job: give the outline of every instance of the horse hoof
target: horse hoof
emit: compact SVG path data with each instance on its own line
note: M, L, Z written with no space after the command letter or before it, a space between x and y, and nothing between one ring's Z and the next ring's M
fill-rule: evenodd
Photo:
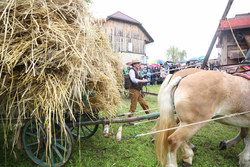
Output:
M151 142L153 145L155 143L155 139L152 139Z
M225 141L221 141L219 145L219 150L223 150L227 149L227 146Z
M186 167L190 167L192 165L188 163L183 161L183 166Z

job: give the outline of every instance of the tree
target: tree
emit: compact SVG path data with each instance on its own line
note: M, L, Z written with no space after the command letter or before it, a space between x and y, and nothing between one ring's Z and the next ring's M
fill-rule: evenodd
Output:
M88 4L92 3L92 0L85 0Z
M170 46L166 53L166 56L167 60L172 60L175 64L178 60L182 60L187 57L187 54L185 50L180 51L177 47L173 46Z
M179 60L184 60L187 56L187 54L185 50L181 50L183 51L179 52Z

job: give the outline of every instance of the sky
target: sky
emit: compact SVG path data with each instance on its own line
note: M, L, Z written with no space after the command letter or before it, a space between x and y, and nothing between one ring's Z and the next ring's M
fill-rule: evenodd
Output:
M154 40L154 42L146 45L146 54L149 58L149 61L159 59L166 60L166 52L170 46L174 46L181 50L185 50L187 53L187 60L193 57L205 56L225 9L228 2L228 0L153 0L92 0L92 4L90 6L90 11L95 18L104 18L118 11L119 11L139 21ZM233 18L237 14L250 13L250 0L234 0L234 1L226 18ZM216 58L218 55L218 50L215 46L209 58Z

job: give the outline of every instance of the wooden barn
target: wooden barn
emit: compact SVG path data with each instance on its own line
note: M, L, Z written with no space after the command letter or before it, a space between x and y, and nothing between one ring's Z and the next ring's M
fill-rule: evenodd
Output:
M239 63L240 62L244 59L244 55L246 56L248 51L250 48L250 13L246 13L248 14L241 14L237 15L233 18L226 20L222 20L219 27L218 32L218 39L217 48L221 48L220 53L220 65L233 64ZM234 35L233 37L232 32L233 30ZM242 51L244 54L243 56Z
M121 53L122 57L122 62L125 64L132 61L130 60L136 57L143 63L147 63L146 49L146 44L152 43L154 41L153 39L139 21L119 11L107 17L105 22L102 23L102 25L105 29L105 32L108 34L109 40L114 51Z

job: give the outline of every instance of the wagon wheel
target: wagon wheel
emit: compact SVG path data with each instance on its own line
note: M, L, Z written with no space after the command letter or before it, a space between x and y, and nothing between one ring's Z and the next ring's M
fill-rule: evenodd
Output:
M76 137L80 137L81 139L85 139L89 138L95 134L97 130L99 125L98 124L96 125L81 125L73 127L70 128L70 130L73 136Z
M95 117L85 114L84 114L80 116L78 114L77 118L77 122L80 123L80 125L78 125L70 127L70 130L73 136L76 137L80 137L81 139L85 139L89 138L95 134L99 126L98 124L94 125L81 125L81 123L85 122L86 121L96 120L98 117L98 112L95 112Z
M65 132L62 127L55 123L53 127L52 125L52 133L51 142L49 145L48 140L49 142L46 131L43 125L43 123L36 123L35 120L29 120L25 125L23 129L22 138L24 148L29 158L36 164L40 166L53 166L55 167L64 165L69 159L73 151L73 138L69 129L66 124L65 128Z

